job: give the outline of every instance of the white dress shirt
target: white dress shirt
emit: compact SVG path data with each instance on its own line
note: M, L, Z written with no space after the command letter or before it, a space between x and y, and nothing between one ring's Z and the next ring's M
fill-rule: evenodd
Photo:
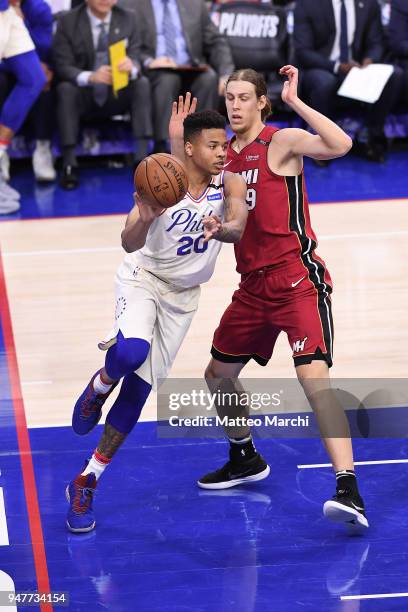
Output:
M96 49L98 43L98 39L100 34L100 24L104 23L106 27L106 31L109 32L111 17L112 13L111 12L106 16L104 20L101 20L92 13L88 7L87 12L90 22L91 29L94 48ZM93 71L84 71L79 73L77 77L77 82L78 86L82 87L90 85L89 79ZM136 66L133 66L130 76L131 79L135 79L138 74L138 70Z
M332 0L335 19L336 33L333 48L330 57L331 61L335 62L334 72L337 72L340 64L340 42L341 20L341 0ZM349 57L352 58L352 48L356 26L356 16L354 0L344 0L347 12L348 35L349 51Z

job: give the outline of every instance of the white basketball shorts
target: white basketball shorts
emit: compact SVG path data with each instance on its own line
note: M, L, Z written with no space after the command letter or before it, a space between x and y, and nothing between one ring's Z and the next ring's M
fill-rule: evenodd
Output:
M135 373L157 390L158 384L158 379L166 379L180 347L186 335L198 306L200 291L200 286L186 289L176 287L167 283L140 267L136 267L125 261L118 269L115 281L115 295L116 299L115 318L115 326L104 340L98 344L100 349L106 350L116 342L116 337L120 329L125 338L143 338L151 344L149 354L145 362Z

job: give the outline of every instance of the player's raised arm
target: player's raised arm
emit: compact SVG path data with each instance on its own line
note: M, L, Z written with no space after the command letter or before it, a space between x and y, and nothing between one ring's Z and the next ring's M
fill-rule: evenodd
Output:
M171 149L171 153L184 162L185 158L184 147L184 121L187 115L194 113L196 111L197 103L197 98L191 98L191 93L187 91L185 98L183 96L179 96L178 101L173 102L172 108L172 112L169 124L169 134Z
M147 235L150 228L155 219L161 215L166 210L161 207L154 207L142 201L135 191L134 196L134 206L128 215L124 229L121 235L123 249L128 253L136 251L142 248L145 244Z
M302 129L290 128L280 130L274 137L274 142L288 149L293 155L306 156L316 159L325 160L332 159L344 156L351 149L352 140L338 125L325 116L304 103L298 96L298 70L294 67L289 65L281 68L280 74L289 77L284 84L282 95L282 100L300 116L316 133L316 136Z
M225 207L224 222L214 215L203 219L205 242L214 239L228 243L237 243L241 238L245 229L248 213L248 209L246 201L247 189L246 183L240 175L226 172L224 179Z

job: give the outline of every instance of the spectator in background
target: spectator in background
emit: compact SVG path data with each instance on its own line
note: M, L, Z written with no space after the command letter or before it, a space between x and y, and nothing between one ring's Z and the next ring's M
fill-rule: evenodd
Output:
M182 92L189 90L199 99L199 110L218 108L218 96L223 95L226 77L233 71L234 67L231 52L227 42L211 21L204 0L138 0L134 7L142 33L142 61L152 87L155 152L167 151L168 127L171 109L168 100L174 100ZM185 69L178 69L178 65L193 68L207 63L207 70L202 72Z
M216 5L220 5L237 1L235 0L214 0L211 4ZM265 2L270 2L270 0L243 0L244 2L249 3L257 3L259 4Z
M303 75L303 87L310 104L321 113L332 117L337 104L351 104L351 100L341 99L336 95L338 88L352 67L357 66L363 67L375 62L381 62L385 53L384 38L380 8L377 0L365 0L359 3L352 0L324 0L320 2L313 0L297 0L294 18L294 41L296 54L299 64L305 71ZM382 162L385 158L387 143L384 133L385 120L399 96L402 85L402 71L396 68L377 103L367 106L368 142L364 151L367 158L373 161Z
M13 136L23 123L30 109L39 95L45 84L46 79L33 43L21 17L16 12L14 8L9 6L7 0L0 0L0 60L7 71L12 72L16 79L16 84L5 101L0 113L0 214L7 214L17 211L20 207L19 200L21 195L6 183L1 170L2 165L1 161L5 154Z
M47 0L50 6L53 16L59 16L63 12L76 8L77 5L82 4L85 0L79 0L77 3L73 0Z
M408 105L408 4L407 0L392 0L391 7L391 14L389 26L389 34L390 46L397 62L404 71L404 85L405 97L404 102Z
M46 80L43 90L34 105L30 113L30 121L36 142L32 160L34 173L37 180L42 181L54 181L56 177L51 151L51 141L54 124L53 120L54 108L51 86L53 75L50 65L50 59L52 40L52 26L53 20L49 5L43 0L23 0L20 4L20 0L9 0L11 4L24 21L33 41L43 69ZM6 66L0 65L0 107L3 105L8 95L16 83L16 79L12 72L8 71Z
M85 117L104 118L130 111L133 135L135 140L134 159L136 164L147 155L149 140L152 134L151 116L150 87L147 78L141 75L140 54L140 38L134 14L115 6L116 0L87 0L86 5L80 6L63 15L59 19L53 47L54 68L58 79L57 92L57 117L63 157L63 168L60 183L64 189L75 189L79 182L75 150L77 142L80 119ZM109 45L121 40L127 41L127 57L118 64L119 70L129 74L129 85L114 96L112 88L112 72L109 59Z

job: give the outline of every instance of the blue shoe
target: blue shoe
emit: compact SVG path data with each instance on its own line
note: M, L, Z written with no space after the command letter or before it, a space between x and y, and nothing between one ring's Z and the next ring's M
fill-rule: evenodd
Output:
M98 423L102 415L102 408L106 400L117 385L119 381L113 384L111 389L105 394L100 394L96 393L93 387L93 382L100 370L95 373L90 382L75 404L72 419L72 425L74 432L80 435L84 435L91 431Z
M92 505L93 497L97 484L95 473L90 473L87 475L79 475L73 480L69 484L66 489L66 498L70 505L67 516L66 523L69 530L74 533L82 533L92 531L95 527L95 519Z

